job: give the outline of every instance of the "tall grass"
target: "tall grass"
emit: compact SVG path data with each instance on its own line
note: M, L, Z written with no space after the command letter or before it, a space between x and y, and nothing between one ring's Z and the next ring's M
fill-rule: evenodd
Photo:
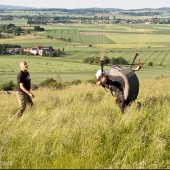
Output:
M135 102L127 109L125 114L121 114L120 110L115 104L114 98L102 88L87 84L81 84L77 86L72 86L64 90L57 91L45 90L39 90L34 92L36 96L34 100L35 106L31 109L28 108L20 119L15 119L15 115L18 105L15 94L7 95L0 94L0 132L1 136L0 141L0 167L3 168L90 168L170 168L170 111L169 103L170 99L170 79L147 80L140 81L140 93L137 101L142 102L142 108L138 110Z

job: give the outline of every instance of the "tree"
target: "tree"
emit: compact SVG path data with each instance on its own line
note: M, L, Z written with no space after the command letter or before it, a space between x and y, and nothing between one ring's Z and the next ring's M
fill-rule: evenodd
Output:
M111 63L114 65L118 64L127 65L128 63L129 62L122 57L117 57L119 58L113 58L111 59Z
M62 51L63 56L65 53L65 48L63 46Z
M110 63L110 57L109 59L106 55L104 58L104 62L106 65Z
M153 66L153 62L149 62L148 65L149 66Z
M62 54L61 53L61 51L59 47L58 49L58 55Z
M26 33L29 34L30 34L30 30L26 30Z
M14 31L14 35L16 36L20 36L21 31L22 31L20 27L16 27Z
M34 26L34 31L44 31L46 29L39 27L41 26Z
M24 55L24 50L25 49L21 48L19 53L21 54L19 55Z

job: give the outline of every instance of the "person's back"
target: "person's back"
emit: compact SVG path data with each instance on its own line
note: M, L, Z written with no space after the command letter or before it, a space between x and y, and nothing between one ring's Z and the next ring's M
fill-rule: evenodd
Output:
M118 66L114 66L103 72L105 73L102 76L102 72L101 70L96 73L96 76L98 80L97 85L101 85L106 88L110 89L110 90L112 94L115 93L116 97L116 104L118 105L122 112L124 112L125 108L132 102L136 99L138 94L139 88L139 84L138 80L136 76L132 70Z

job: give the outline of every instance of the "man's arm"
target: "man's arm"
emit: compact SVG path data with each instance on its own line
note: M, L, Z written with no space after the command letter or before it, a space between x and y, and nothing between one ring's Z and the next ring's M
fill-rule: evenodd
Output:
M105 76L103 77L98 81L97 81L96 85L99 85L97 86L101 85L105 85L106 81L107 83L107 78Z
M32 98L35 97L33 94L24 87L23 83L19 83L21 89L26 93Z
M133 69L131 68L132 71L138 71L142 68L139 64L136 69Z

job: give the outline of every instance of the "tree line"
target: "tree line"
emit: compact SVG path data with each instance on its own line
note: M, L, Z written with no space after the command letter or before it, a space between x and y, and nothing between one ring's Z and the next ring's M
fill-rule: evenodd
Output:
M129 62L122 57L114 58L115 57L111 58L111 59L106 56L105 55L104 60L105 65L110 64L115 65L119 64L123 65L127 65L128 63ZM89 57L83 60L84 63L93 64L100 64L100 59L101 61L100 57Z

